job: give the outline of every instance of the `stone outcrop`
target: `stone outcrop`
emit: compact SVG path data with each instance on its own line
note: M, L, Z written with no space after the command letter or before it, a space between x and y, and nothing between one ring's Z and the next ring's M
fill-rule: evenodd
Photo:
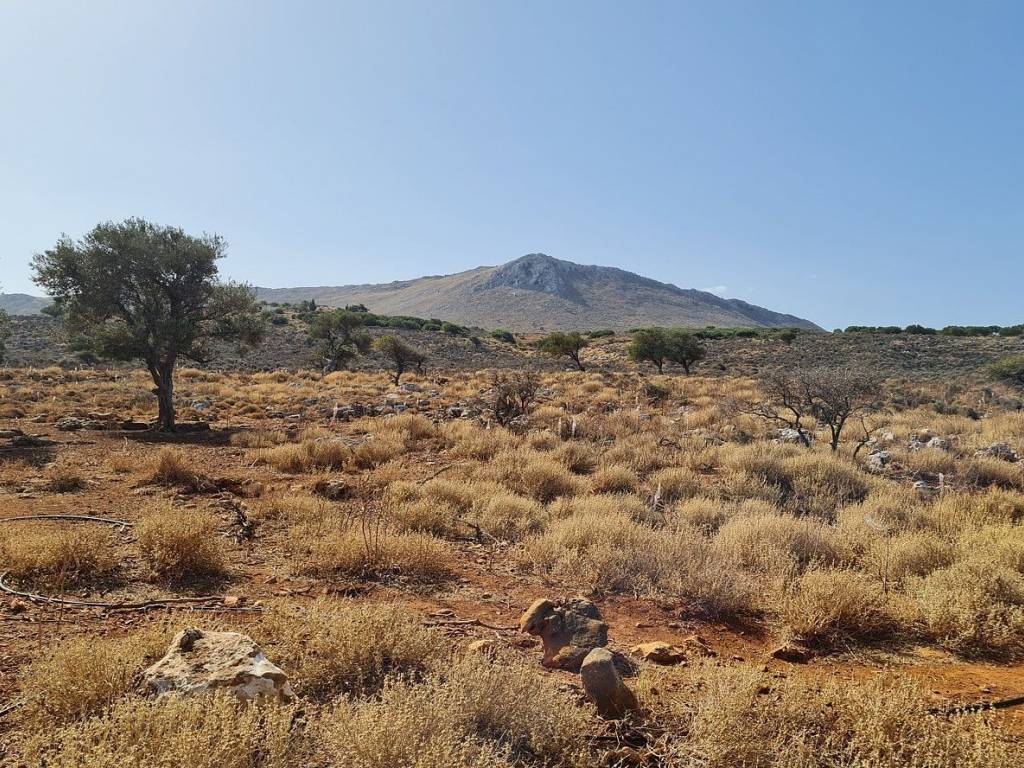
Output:
M243 700L274 699L284 702L291 701L294 695L285 673L266 658L259 646L250 637L234 632L219 632L188 628L176 634L166 655L143 672L143 686L152 693L159 694L171 692L191 694L225 691Z
M574 672L579 671L583 660L592 649L607 645L608 629L595 604L586 599L576 598L559 603L546 599L537 599L523 614L519 623L520 631L540 637L543 644L543 665L550 668L556 668Z

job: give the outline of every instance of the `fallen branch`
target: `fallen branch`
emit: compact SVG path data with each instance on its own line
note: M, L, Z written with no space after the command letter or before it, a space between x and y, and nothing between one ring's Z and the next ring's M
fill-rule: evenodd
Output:
M970 714L994 710L1005 709L1024 705L1024 695L995 700L990 702L981 702L972 704L956 705L945 707L934 708L927 710L931 714L938 714L948 716L954 716L964 714Z
M25 515L0 518L0 523L4 523L21 521L44 520L61 520L85 522L95 522L114 525L121 527L132 527L133 523L126 521L115 519L84 515L62 514L41 514L37 515Z
M478 619L457 619L440 620L425 622L426 626L476 626L497 631L514 632L518 632L518 627L494 625L489 624Z
M193 610L218 611L260 612L261 608L253 607L214 605L209 604L224 601L222 596L207 596L155 599L138 602L113 602L78 600L54 597L36 593L19 591L6 584L7 570L0 575L0 591L13 596L41 604L80 608L95 608L110 611L142 611L165 607L186 606Z

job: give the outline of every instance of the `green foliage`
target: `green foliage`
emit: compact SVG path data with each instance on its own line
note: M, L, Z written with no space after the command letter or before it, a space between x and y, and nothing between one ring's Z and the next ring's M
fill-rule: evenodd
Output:
M540 351L553 357L569 357L575 364L580 371L585 370L580 358L581 351L589 345L589 340L577 332L566 333L560 332L553 332L540 341L539 347Z
M394 370L393 380L396 385L399 383L401 375L411 367L422 372L423 366L426 360L426 355L395 336L389 334L377 338L372 344L375 349L391 362Z
M324 373L340 370L346 366L350 360L360 354L364 354L369 350L371 342L369 335L362 331L363 323L363 316L356 312L341 309L330 312L316 312L309 325L309 337L319 343L319 352L324 361L323 369Z
M490 332L490 336L495 339L510 344L516 344L516 336L511 332L504 329L495 329Z
M692 366L706 357L706 349L696 337L681 329L647 328L635 331L627 351L630 359L638 363L649 362L655 365L659 373L663 372L664 362L672 362L682 366L687 374Z
M1002 381L1012 386L1024 389L1024 355L1017 355L1002 359L992 364L989 368L989 373L992 378Z
M141 219L129 219L121 223L103 222L77 242L64 235L53 248L35 256L33 260L34 279L55 301L75 346L108 358L144 361L155 383L159 406L159 423L164 428L174 428L173 369L180 358L203 364L211 359L213 342L232 340L249 345L260 341L265 323L251 287L219 281L216 262L225 254L225 243L219 235L190 236L179 228L159 226Z
M587 336L593 339L609 337L614 336L615 334L614 330L608 329L600 329L596 330L592 330L587 333Z
M10 321L8 315L2 310L0 310L0 363L3 363L6 355L6 342L10 335Z
M935 335L939 332L934 328L927 327L917 324L910 324L904 329L904 333L915 335Z

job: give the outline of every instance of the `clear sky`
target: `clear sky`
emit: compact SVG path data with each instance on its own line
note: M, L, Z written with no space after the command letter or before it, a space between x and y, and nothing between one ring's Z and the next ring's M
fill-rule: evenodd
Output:
M222 267L229 276L266 287L387 281L457 271L539 252L582 263L610 265L808 317L822 325L1024 323L1024 2L648 2L445 0L391 1L0 0L0 283L6 291L36 293L26 262L65 232L77 238L98 221L136 216L226 236L231 250Z

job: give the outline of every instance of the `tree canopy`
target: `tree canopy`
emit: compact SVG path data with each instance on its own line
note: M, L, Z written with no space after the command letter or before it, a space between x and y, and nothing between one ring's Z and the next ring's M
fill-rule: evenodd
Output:
M426 355L397 337L389 334L377 338L373 345L375 349L386 357L391 363L394 371L393 376L393 381L395 385L399 384L401 376L411 367L421 371L426 359Z
M665 362L671 362L682 366L686 374L690 373L691 367L706 356L706 349L697 338L679 329L647 328L635 331L627 351L631 360L639 363L650 362L662 373Z
M143 361L152 376L158 401L160 428L174 428L173 371L180 358L203 364L211 359L213 342L229 340L251 345L261 341L264 323L251 287L219 280L217 262L225 254L226 244L219 235L192 236L175 227L161 226L135 217L119 223L101 223L77 242L64 235L53 248L33 257L34 280L53 298L69 335L78 347L111 359Z
M363 318L359 313L342 309L329 312L319 312L314 315L309 324L309 337L320 342L319 349L324 362L323 367L324 373L341 370L356 356L368 352L371 345L371 337L363 331Z
M580 371L585 370L580 358L581 351L588 346L590 341L577 332L566 333L562 332L553 332L541 340L539 350L553 357L567 357L571 359Z

